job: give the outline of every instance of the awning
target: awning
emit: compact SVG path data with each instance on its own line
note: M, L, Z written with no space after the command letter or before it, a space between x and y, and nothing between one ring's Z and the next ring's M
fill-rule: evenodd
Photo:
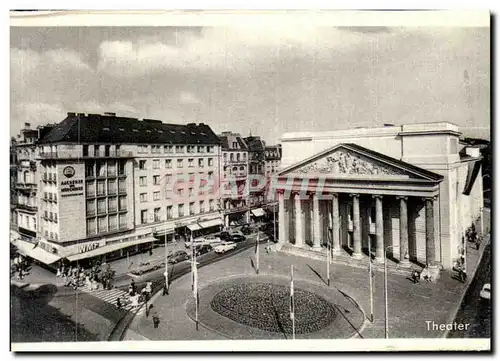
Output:
M201 227L197 224L193 224L185 226L191 231L195 231L201 229Z
M219 226L223 224L223 221L219 218L211 220L200 222L199 221L199 225L203 228L208 228L216 226Z
M19 240L13 243L18 249L19 253L23 254L23 255L37 260L43 263L48 265L60 260L60 256L56 254L51 253L31 243Z
M65 258L71 262L83 259L91 258L97 256L106 254L115 251L132 246L140 244L154 242L156 238L152 237L148 237L146 238L138 239L134 241L129 242L125 242L113 244L108 246L100 247L91 251L72 255Z
M168 229L163 229L157 230L154 232L154 236L163 236L167 235L172 234L175 232L173 228L166 228Z
M257 217L261 217L265 215L265 213L263 209L262 208L259 208L251 210L251 212L253 215L253 216Z

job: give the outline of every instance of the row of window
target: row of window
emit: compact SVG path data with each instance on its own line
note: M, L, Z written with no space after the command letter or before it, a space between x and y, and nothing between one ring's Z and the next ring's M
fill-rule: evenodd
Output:
M174 217L174 206L170 205L166 207L166 219L162 213L162 207L158 207L153 209L153 214L152 219L148 217L149 209L144 209L140 211L140 220L141 224L153 223L160 222L173 219L178 217L179 218L189 215L193 215L197 214L195 206L196 206L196 202L190 202L188 206L188 211L186 212L184 203L177 205L177 217ZM199 210L198 214L216 210L216 202L214 199L210 199L207 206L207 202L203 200L199 201Z
M46 221L51 221L55 223L58 223L58 216L56 212L50 212L46 210L45 209L43 216Z
M174 176L173 174L167 174L162 177L159 175L153 175L153 185L169 185L173 184L173 180ZM195 173L189 173L186 179L184 174L176 174L176 181L185 181L187 180L191 182L195 182ZM148 176L139 176L139 186L147 186L148 184L147 180ZM214 173L215 172L211 171L207 173L207 180L214 180ZM199 172L200 179L204 179L204 172Z
M237 162L242 161L246 161L247 159L247 153L235 153L231 152L230 154L229 152L229 161L231 162L235 161ZM227 162L228 158L228 153L224 153L223 156L224 162Z
M118 193L126 193L126 179L121 178L119 179L111 179L92 181L86 181L86 196L89 197L101 196L110 195L116 195L118 191ZM97 186L97 192L96 189L96 184Z
M22 227L26 227L28 229L35 229L36 231L36 218L32 216L25 215L21 213L19 213L19 220L18 225Z
M152 169L161 169L161 163L159 159L152 159ZM147 170L147 160L139 160L139 169L143 170ZM172 159L165 159L165 169L172 169L173 165ZM184 168L184 159L177 159L176 168ZM205 168L205 158L198 158L198 167ZM188 158L188 167L190 168L195 167L195 163L194 158ZM214 158L208 158L207 163L209 168L214 166Z
M99 160L97 161L87 161L85 167L85 173L86 177L116 177L117 175L122 176L126 175L125 172L126 164L126 160L118 160L120 161L112 160Z
M57 202L57 193L48 192L44 192L43 199L47 201L50 201Z
M123 214L113 214L102 216L97 217L87 218L87 223L86 227L88 236L94 235L100 233L104 233L116 231L120 229L127 229L127 216L124 212Z
M138 145L138 153L147 153L151 152L153 154L157 154L161 153L168 154L174 154L174 149L176 154L182 154L187 153L191 154L198 153L214 153L215 147L211 145L207 146L197 145L199 146L190 145L186 146L182 145L162 145L164 146L158 145Z
M47 238L49 240L57 241L58 239L58 234L55 232L50 232L47 230L44 231L45 238Z
M113 195L112 197L95 199L88 199L86 203L86 212L87 216L92 216L111 213L122 212L127 211L127 205L126 196L121 196L117 197Z

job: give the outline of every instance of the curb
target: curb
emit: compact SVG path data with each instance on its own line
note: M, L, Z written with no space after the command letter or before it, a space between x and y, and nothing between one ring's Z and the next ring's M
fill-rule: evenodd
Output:
M461 306L462 302L468 291L472 282L476 275L477 269L479 265L483 260L486 246L490 244L491 236L491 232L488 237L488 242L485 242L480 252L481 252L472 270L471 276L467 277L466 283L460 294L460 301L453 311L452 315L450 317L447 321L447 324L452 323L456 317ZM448 338L450 330L445 330L440 338Z

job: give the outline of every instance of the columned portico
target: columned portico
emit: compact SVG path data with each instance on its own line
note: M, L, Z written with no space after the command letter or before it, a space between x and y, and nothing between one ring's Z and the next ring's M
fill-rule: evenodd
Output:
M325 254L323 243L330 242L334 263L336 258L349 257L360 260L373 251L376 262L383 263L387 246L392 246L391 262L395 262L408 267L411 259L432 266L436 264L436 251L434 207L434 197L438 195L441 176L413 166L395 159L377 158L379 154L371 155L370 151L359 147L351 149L352 145L342 145L335 149L326 151L324 160L308 160L280 172L273 182L273 187L278 191L279 213L279 238L285 249L299 249ZM413 199L411 209L414 215L410 220L408 216L408 207L409 199Z

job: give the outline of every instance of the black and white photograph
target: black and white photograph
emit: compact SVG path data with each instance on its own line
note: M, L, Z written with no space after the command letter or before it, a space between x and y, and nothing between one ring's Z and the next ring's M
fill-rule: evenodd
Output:
M159 351L491 351L492 231L491 58L491 14L487 11L266 11L146 13L73 10L10 12L10 201L10 347L13 352L78 350Z

